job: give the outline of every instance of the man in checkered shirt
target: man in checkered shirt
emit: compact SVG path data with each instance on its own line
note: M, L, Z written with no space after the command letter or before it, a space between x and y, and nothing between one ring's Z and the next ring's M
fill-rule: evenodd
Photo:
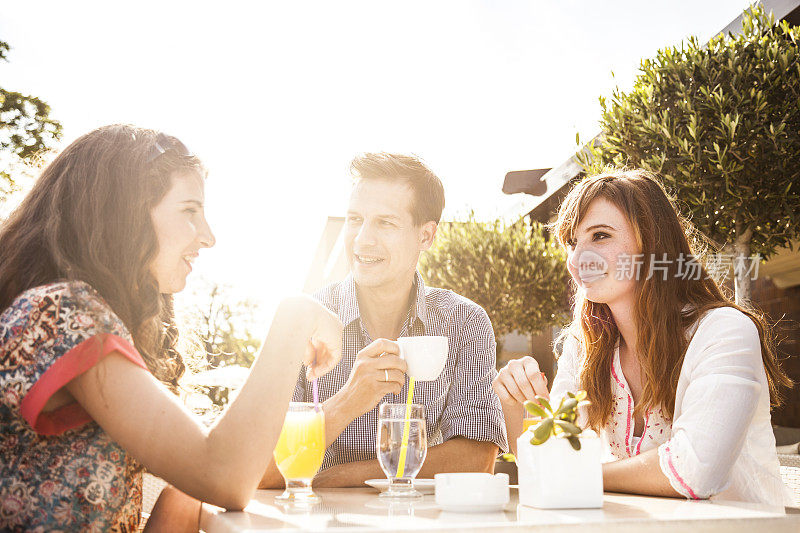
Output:
M344 325L342 358L338 366L318 381L320 398L325 414L327 448L323 464L314 482L315 486L361 486L366 479L385 477L376 458L375 443L380 403L404 403L408 389L407 368L393 339L403 336L440 335L449 337L449 355L438 380L415 383L414 402L425 406L429 450L419 478L431 478L438 472L480 471L491 472L499 449L507 450L507 438L500 402L492 388L496 359L496 343L488 315L479 305L448 290L426 287L416 269L420 253L431 247L445 202L442 183L417 157L382 153L368 153L355 158L350 166L354 181L346 218L344 240L351 271L345 280L323 288L314 296L338 315ZM312 401L311 386L300 373L293 401ZM262 480L261 488L284 485L273 463Z

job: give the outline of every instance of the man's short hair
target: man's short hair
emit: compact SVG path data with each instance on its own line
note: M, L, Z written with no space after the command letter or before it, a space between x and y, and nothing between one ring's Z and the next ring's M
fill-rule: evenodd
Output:
M409 186L413 194L413 202L411 206L411 213L415 225L419 226L427 222L432 221L439 223L445 202L443 185L438 177L416 156L381 152L377 153L364 153L357 156L352 160L350 170L354 179L382 179L403 182Z

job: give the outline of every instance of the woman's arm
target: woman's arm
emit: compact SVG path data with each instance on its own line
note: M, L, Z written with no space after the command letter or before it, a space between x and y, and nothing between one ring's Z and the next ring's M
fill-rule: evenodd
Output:
M303 297L288 299L281 303L260 352L242 389L214 427L207 429L161 384L148 372L116 353L110 354L89 370L72 380L66 388L96 422L117 442L150 471L192 497L231 509L242 509L251 498L271 457L283 423L284 416L302 361L312 364L316 356L316 364L310 371L314 376L323 374L335 366L340 356L342 327L337 317L315 301Z
M603 491L642 494L655 496L674 497L681 497L681 494L674 490L669 481L660 468L659 463L658 449L651 449L636 456L603 464Z

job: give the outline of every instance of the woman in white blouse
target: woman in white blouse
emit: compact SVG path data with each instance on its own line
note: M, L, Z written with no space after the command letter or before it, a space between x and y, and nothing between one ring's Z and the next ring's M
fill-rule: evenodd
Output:
M588 177L574 187L561 206L553 232L568 251L568 269L576 285L574 319L563 335L563 348L551 394L535 360L529 357L510 362L499 374L493 384L503 406L510 442L515 443L522 430L523 401L538 394L558 400L568 391L586 390L592 403L581 412L579 422L596 430L603 441L606 458L603 468L604 490L697 499L710 498L779 504L792 502L781 480L770 419L770 406L780 404L779 387L792 385L779 366L769 328L760 316L731 302L693 255L686 235L691 231L656 178L643 171L623 171Z

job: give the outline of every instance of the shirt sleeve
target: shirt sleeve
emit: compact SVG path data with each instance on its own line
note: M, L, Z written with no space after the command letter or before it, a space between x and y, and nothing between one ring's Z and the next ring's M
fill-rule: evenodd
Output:
M675 412L679 414L672 423L672 437L658 448L660 467L676 491L688 498L697 499L708 498L726 489L730 482L730 471L740 453L762 389L761 378L764 374L759 333L755 325L746 315L732 308L711 310L711 315L701 323L690 344L681 374L681 379L689 378L684 394L677 394Z
M301 368L298 377L294 391L292 399L293 402L304 402L308 401L306 397L306 387L307 381L305 377L305 373L304 368Z
M35 361L32 384L20 402L20 414L37 433L45 435L57 435L73 428L81 426L92 420L79 404L72 403L50 412L42 412L48 400L58 391L76 377L87 371L109 353L118 353L143 369L147 370L145 363L131 342L130 336L122 323L105 303L88 287L80 284L64 284L61 288L45 292L33 302L26 328L21 334L23 338L38 339L29 343Z
M441 430L444 441L459 436L478 441L493 442L503 451L508 451L507 436L500 401L492 387L492 382L497 373L496 368L496 344L493 330L488 315L481 307L469 317L462 328L462 340L452 381L441 419Z

